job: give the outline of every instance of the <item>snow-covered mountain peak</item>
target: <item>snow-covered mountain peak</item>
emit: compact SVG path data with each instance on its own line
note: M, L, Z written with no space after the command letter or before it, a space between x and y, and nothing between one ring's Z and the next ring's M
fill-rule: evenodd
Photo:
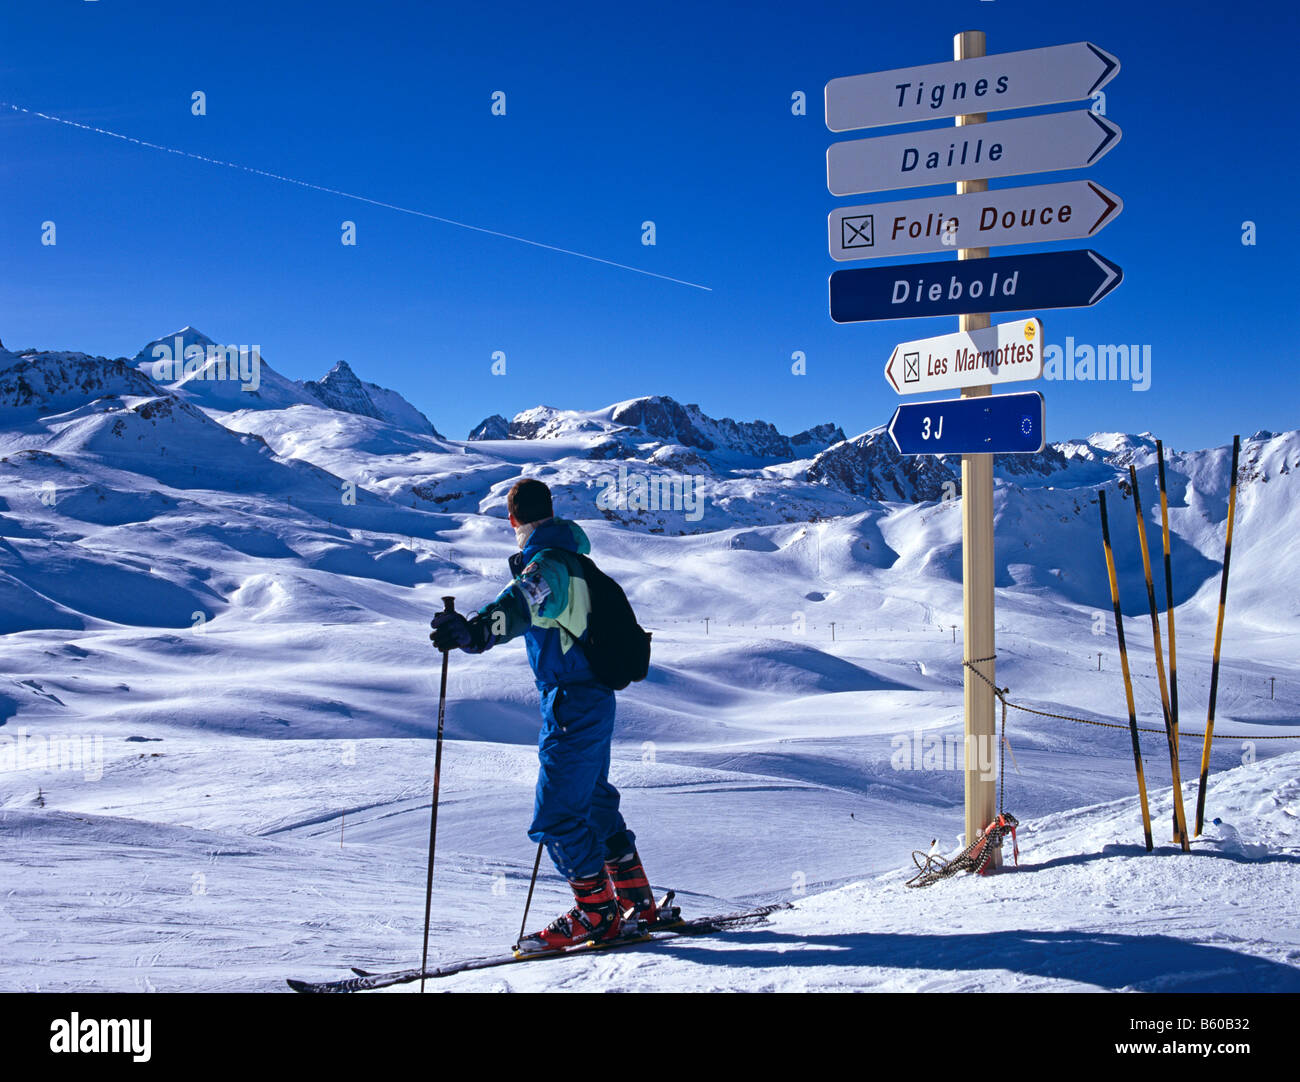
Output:
M844 433L836 424L824 424L789 437L779 432L774 425L762 420L739 422L729 418L714 418L704 413L697 404L682 405L669 396L653 395L626 401L610 408L610 419L617 423L638 428L650 435L702 451L718 451L756 458L788 460L799 457L809 457L844 439Z
M752 465L810 457L845 438L841 428L828 422L788 437L771 424L761 420L743 422L708 416L697 404L682 404L667 395L650 395L618 402L599 410L581 411L539 406L520 412L505 426L507 439L597 439L591 448L592 457L604 459L650 455L660 446L687 448L736 463L743 461ZM500 439L502 418L489 417L471 433L471 440Z
M467 437L468 441L504 440L509 438L509 422L503 415L495 414L486 418L471 430Z
M338 360L321 381L307 381L299 385L316 400L331 408L384 421L406 430L441 438L427 417L398 393L360 379L345 360Z
M1086 442L1094 448L1104 453L1106 457L1120 465L1136 464L1140 465L1156 453L1156 437L1150 432L1135 434L1115 432L1100 432L1089 436Z
M183 354L183 350L191 346L200 346L206 351L207 347L216 345L215 341L202 332L188 324L180 329L150 341L136 354L134 361L137 365L158 360L160 356L159 347L166 347L166 359L172 359L178 346Z
M354 373L345 360L339 360L321 381L306 381L301 386L327 406L348 412L380 419L380 415L361 380Z
M903 456L897 451L884 426L878 426L850 440L842 441L816 455L806 473L807 482L875 500L910 502L936 500L956 494L961 477L942 458L935 456Z
M152 341L142 348L134 359L135 366L154 382L201 408L224 413L247 409L279 409L314 400L273 368L263 358L260 344L253 342L217 342L190 324L180 330Z
M339 381L352 381L360 385L361 381L355 374L346 360L339 359L330 370L322 382Z
M60 413L108 395L155 395L159 390L146 376L121 359L111 359L78 352L44 351L15 354L5 351L0 356L0 409L33 410L40 414Z

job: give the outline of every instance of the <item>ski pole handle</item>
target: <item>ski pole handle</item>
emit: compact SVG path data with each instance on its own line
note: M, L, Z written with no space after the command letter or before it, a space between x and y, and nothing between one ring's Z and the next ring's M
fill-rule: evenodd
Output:
M451 613L455 611L454 606L454 596L445 595L442 598L444 605L443 613Z

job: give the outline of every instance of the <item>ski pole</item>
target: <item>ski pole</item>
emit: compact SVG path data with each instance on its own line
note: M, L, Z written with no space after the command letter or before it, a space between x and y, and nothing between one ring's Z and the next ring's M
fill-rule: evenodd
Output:
M1152 833L1131 678L1127 655L1117 577L1109 533L1105 491L1099 491L1103 544L1116 624L1118 645L1120 655L1137 777L1146 848L1149 853L1153 848Z
M1135 466L1130 465L1129 472L1136 513L1139 539L1152 624L1153 644L1165 724L1171 759L1171 772L1173 791L1175 838L1184 851L1190 851L1190 843L1187 835L1176 734L1173 728L1165 673L1157 607L1154 590L1150 557L1140 499Z
M437 721L436 746L426 887L423 946L421 968L421 993L424 992L431 910L431 896L436 839L437 816L439 799L440 771L442 753L449 651L443 650L442 655L440 690ZM454 596L443 596L444 613L454 613Z
M540 865L543 843L539 841L527 897L517 944L521 941L526 933L527 916L529 912Z
M1172 566L1164 454L1162 440L1156 440L1162 524L1162 538L1167 605L1166 609L1169 661L1168 669L1171 724L1175 743L1177 747L1179 719L1174 606L1172 583ZM1178 827L1175 821L1175 834Z
M1231 470L1231 480L1227 519L1227 527L1210 688L1208 711L1198 791L1196 821L1196 835L1200 836L1203 826L1205 797L1217 696L1221 642L1223 629L1236 500L1238 462L1240 439L1239 435L1234 437Z

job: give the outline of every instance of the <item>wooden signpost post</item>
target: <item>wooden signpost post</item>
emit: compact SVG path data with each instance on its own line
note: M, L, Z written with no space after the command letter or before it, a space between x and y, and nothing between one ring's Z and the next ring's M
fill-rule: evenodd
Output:
M962 454L962 497L964 660L964 703L966 750L964 837L968 845L996 817L995 782L981 771L975 748L992 747L996 737L993 684L995 680L994 551L992 453ZM957 61L985 56L985 35L981 30L959 33L954 40L954 57ZM969 333L990 327L990 316L986 313L959 315L959 331ZM987 191L986 179L957 181L958 195ZM958 249L958 260L987 258L988 247ZM961 389L962 399L991 395L992 387L987 384ZM957 126L985 123L985 113L957 116ZM1001 862L1000 850L994 859L996 868Z

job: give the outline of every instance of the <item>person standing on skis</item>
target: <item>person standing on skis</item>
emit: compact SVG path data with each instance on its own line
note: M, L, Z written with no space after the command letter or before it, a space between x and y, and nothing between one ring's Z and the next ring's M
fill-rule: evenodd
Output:
M587 535L575 522L554 516L551 492L541 480L525 479L516 482L506 497L510 525L515 529L519 550L508 559L512 580L493 601L468 618L456 612L435 615L430 638L440 651L458 648L475 655L523 634L539 693L542 719L534 814L528 833L531 841L544 843L557 869L570 882L576 904L540 932L525 936L516 947L519 954L546 951L618 938L626 923L655 922L658 909L630 830L619 811L620 794L608 779L615 712L615 693L595 678L587 660L585 646L591 601L579 555L591 551Z

